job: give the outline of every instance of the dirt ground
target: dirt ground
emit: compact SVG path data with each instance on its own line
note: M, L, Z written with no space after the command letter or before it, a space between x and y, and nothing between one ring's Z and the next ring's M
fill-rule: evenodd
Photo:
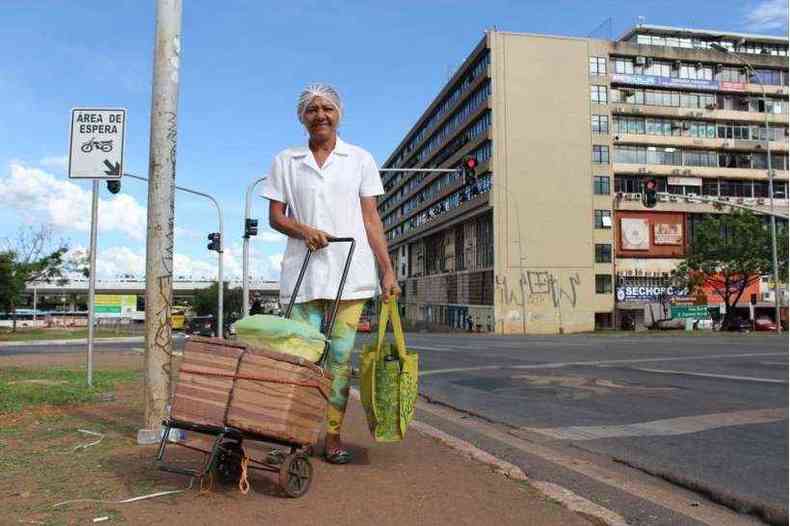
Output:
M94 518L109 517L103 524L164 524L213 525L231 522L240 525L264 523L313 526L361 524L392 525L425 524L482 524L589 525L587 520L549 501L528 485L508 480L487 467L463 457L430 438L412 432L402 444L376 444L370 439L358 401L351 399L345 438L356 454L352 464L333 467L317 457L311 458L315 474L310 492L298 500L284 497L271 473L253 471L250 477L252 492L243 496L236 486L215 486L209 491L201 491L199 482L189 489L188 477L158 471L155 460L156 446L137 446L135 435L142 421L141 382L119 386L111 401L75 406L40 406L19 414L0 416L0 524L31 524L62 525L93 524ZM82 366L83 357L69 354L0 357L0 366ZM142 358L139 353L96 353L96 368L142 368ZM172 445L167 454L173 463L195 466L202 459L200 454ZM185 493L126 504L112 504L119 500L171 489L186 489ZM97 437L79 432L80 428L105 435L99 444L83 449L74 447L96 441ZM75 499L95 499L109 502L77 502L55 507L58 503Z

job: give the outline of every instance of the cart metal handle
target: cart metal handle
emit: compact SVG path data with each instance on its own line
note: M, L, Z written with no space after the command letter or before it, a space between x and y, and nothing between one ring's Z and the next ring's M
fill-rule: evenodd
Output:
M334 325L337 313L350 266L356 243L354 237L335 237L331 236L326 240L330 243L350 243L349 249L334 305L326 328L325 335L330 339ZM294 304L308 265L314 251L308 248L294 289L291 294L291 298L285 314L285 318L290 318Z

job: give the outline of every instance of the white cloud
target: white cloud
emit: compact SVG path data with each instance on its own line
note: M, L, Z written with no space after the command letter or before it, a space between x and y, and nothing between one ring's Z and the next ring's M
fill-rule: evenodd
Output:
M255 238L256 240L264 242L284 242L286 239L285 235L272 230L264 230L259 232Z
M273 268L274 268L278 270L282 267L281 266L283 258L283 253L280 253L272 255L269 256L269 260Z
M68 180L54 176L42 170L25 166L18 162L11 162L9 176L0 179L0 185L4 190L0 195L0 205L18 211L25 221L43 221L61 229L88 232L90 227L91 192ZM127 194L119 194L107 199L99 198L99 227L102 232L119 231L136 240L145 239L147 218L145 208L138 203L136 199Z
M784 29L788 28L788 4L787 0L762 0L747 11L745 19L746 27L751 31L768 31Z
M136 276L145 276L145 257L144 253L136 252L127 247L112 247L108 249L98 251L97 258L97 277L106 278L113 278L120 275L129 274Z
M64 173L66 172L68 165L68 156L62 156L58 157L46 157L40 160L39 164L45 168L58 169Z

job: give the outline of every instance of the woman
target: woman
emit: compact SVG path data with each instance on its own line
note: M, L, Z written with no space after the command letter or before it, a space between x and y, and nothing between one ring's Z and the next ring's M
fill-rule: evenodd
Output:
M342 444L340 434L348 399L351 370L350 359L359 318L366 302L378 292L375 262L381 273L380 283L384 301L401 293L388 254L383 228L376 206L376 196L384 193L378 169L371 154L359 147L343 142L336 133L344 111L338 92L329 85L317 84L306 87L298 99L297 116L309 135L308 146L285 149L275 157L270 173L264 184L263 196L270 200L269 223L272 228L288 236L287 248L283 259L280 283L281 304L289 303L302 261L308 249L316 251L312 257L295 301L292 317L318 327L336 297L348 250L348 243L327 243L329 237L353 237L357 243L331 337L327 366L334 376L328 410L325 457L330 463L342 464L351 461L352 455Z

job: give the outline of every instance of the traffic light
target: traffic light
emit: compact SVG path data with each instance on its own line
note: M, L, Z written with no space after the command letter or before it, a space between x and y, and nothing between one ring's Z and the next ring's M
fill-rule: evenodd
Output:
M115 194L119 193L121 189L121 181L118 179L111 179L113 180L107 180L106 182L107 184L107 188L110 193Z
M654 208L657 203L657 181L653 179L649 179L644 182L643 205L648 208Z
M214 251L221 252L221 238L220 233L213 232L208 234L208 238L209 242L207 246L208 250L212 250Z
M245 227L244 238L248 238L252 236L256 236L258 232L258 220L254 219L246 218L245 221Z
M462 162L462 167L466 183L470 183L472 181L476 178L476 169L478 165L477 159L473 156L465 156Z

